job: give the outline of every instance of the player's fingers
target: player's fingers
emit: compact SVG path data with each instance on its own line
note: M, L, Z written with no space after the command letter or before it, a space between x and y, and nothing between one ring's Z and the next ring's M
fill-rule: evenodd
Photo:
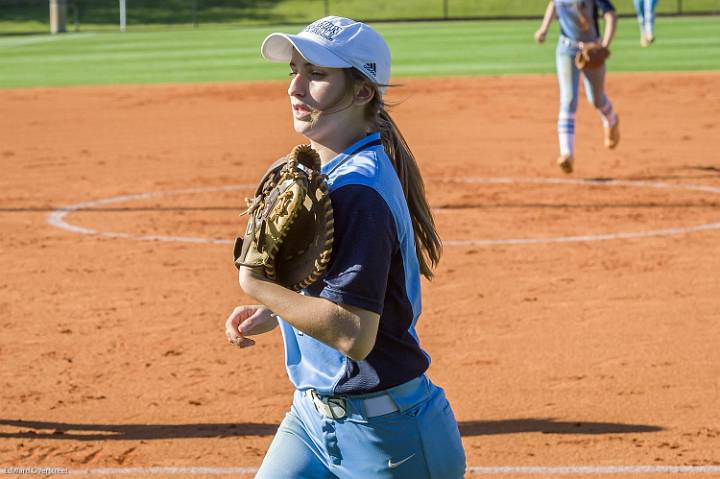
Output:
M249 318L239 324L237 329L242 335L250 334L255 326L255 321L251 318Z
M257 308L245 306L237 306L230 314L226 320L225 325L225 330L228 341L234 344L237 341L242 338L242 334L239 333L238 328L239 324L256 312Z
M234 339L229 339L229 342L234 345L240 348L243 348L253 346L255 343L255 341L249 338L247 338L239 335Z
M229 343L242 348L251 346L255 344L254 340L245 337L240 333L238 332L237 328L233 327L226 327L226 335Z
M226 326L226 330L225 330L228 341L232 343L238 339L236 338L240 337L240 335L234 328Z
M237 328L241 335L245 335L252 334L254 328L260 325L270 317L270 311L266 308L260 308L251 315L245 319L239 324Z
M249 306L243 305L235 308L230 314L227 319L225 324L226 328L231 328L236 330L238 325L243 321L254 314L255 314L258 308L254 306Z

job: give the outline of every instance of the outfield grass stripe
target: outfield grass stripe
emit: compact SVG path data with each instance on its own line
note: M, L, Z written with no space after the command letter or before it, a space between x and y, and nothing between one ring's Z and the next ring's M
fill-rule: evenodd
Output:
M254 28L114 33L23 37L0 37L0 87L56 86L93 84L246 81L286 78L287 66L266 62L260 56L259 47L263 37L273 31L296 32L300 27L267 26ZM401 76L491 75L553 73L555 69L555 51L558 32L556 21L545 45L536 45L531 36L539 25L539 21L464 21L384 24L374 25L385 35L393 53L393 74ZM609 63L609 72L648 71L720 71L720 17L686 18L658 18L656 44L646 49L640 49L635 19L621 20Z
M43 57L42 61L46 64L64 64L68 62L82 63L95 61L100 62L112 61L123 62L157 60L169 62L174 62L179 59L183 62L197 58L213 58L221 62L226 62L231 66L236 64L234 60L240 57L253 57L257 55L257 49L195 49L188 52L184 51L169 51L158 49L139 51L131 49L125 49L102 53L80 54L60 54L49 57ZM37 64L38 60L37 55L29 54L12 59L14 64ZM257 61L253 58L253 62Z
M402 65L395 69L396 75L401 76L466 76L483 74L490 75L498 75L507 74L508 69L514 68L515 73L551 73L555 71L553 67L549 67L546 62L538 62L534 64L527 64L519 68L511 62L503 63L488 63L472 65L458 64L437 68L429 67L424 64L410 65Z
M136 50L140 48L148 50L157 50L170 52L180 49L185 49L189 50L212 47L219 48L245 48L259 54L259 45L240 45L230 39L226 40L204 39L200 41L192 41L176 38L159 41L129 41L106 39L101 39L102 43L94 43L88 38L77 39L71 49L79 54L83 54L95 52L111 52L117 50ZM37 39L30 42L26 45L18 44L24 47L22 51L37 52L44 54L53 54L55 50L59 52L66 51L71 47L60 43L49 45ZM13 52L2 52L3 57Z
M53 35L37 35L0 38L0 49L9 48L54 42L74 41L78 41L82 40L86 37L96 35L95 33L85 33L71 36Z

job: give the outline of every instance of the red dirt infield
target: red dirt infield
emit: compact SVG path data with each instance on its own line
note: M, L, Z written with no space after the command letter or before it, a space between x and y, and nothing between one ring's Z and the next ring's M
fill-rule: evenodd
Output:
M575 174L567 177L555 166L557 90L554 76L430 79L409 79L389 94L394 116L418 158L445 248L434 282L424 282L424 311L417 326L423 346L434 359L428 375L445 389L457 415L470 466L553 466L720 465L720 74L608 74L608 93L621 119L621 142L615 151L603 148L600 118L583 97L578 113ZM255 183L268 163L304 140L293 132L284 82L249 84L167 85L0 90L0 261L0 466L88 468L172 466L257 467L292 399L278 330L257 339L256 347L239 351L225 341L224 320L235 305L245 303L231 260L231 241L245 224L237 215L251 190L221 188ZM47 217L59 208L94 201L63 216L66 225L128 235L127 239L80 233L51 226ZM151 235L199 238L198 242L136 240ZM152 192L156 194L104 203L97 200Z

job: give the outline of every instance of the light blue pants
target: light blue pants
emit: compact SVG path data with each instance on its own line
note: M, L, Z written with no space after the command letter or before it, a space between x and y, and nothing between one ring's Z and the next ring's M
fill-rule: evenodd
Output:
M575 128L575 118L578 106L580 70L574 65L574 56L569 54L559 45L556 55L556 63L560 94L560 106L558 118L558 131L561 154L573 155ZM612 106L604 90L606 66L602 64L599 68L583 70L585 91L587 99L600 114L604 124L606 126L614 121Z
M641 31L647 34L654 35L655 11L657 4L657 0L633 0L634 5Z
M372 395L354 397L348 401L348 416L338 420L329 419L317 411L309 397L300 391L296 391L291 409L281 424L255 479L460 479L464 477L465 455L454 415L442 389L434 385L424 375L421 381L417 381L409 388L398 387L387 390L400 411L370 418L365 417L361 399Z

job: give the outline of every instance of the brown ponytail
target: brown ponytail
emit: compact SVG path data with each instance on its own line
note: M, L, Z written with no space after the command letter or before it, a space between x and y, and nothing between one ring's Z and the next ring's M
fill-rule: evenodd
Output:
M436 229L433 217L426 198L424 184L420 171L414 156L398 127L388 113L377 86L368 82L362 74L353 69L348 69L351 73L354 82L364 82L375 90L375 94L366 111L366 117L373 130L381 132L381 139L385 150L392 163L400 181L410 213L415 239L416 253L422 275L429 279L433 277L433 268L437 266L442 252L442 244Z
M433 275L432 269L438 264L442 251L442 244L436 229L433 217L425 195L424 183L417 163L406 141L395 123L385 109L380 107L378 114L378 123L382 141L386 151L394 166L401 183L409 209L415 235L416 251L421 273L430 280Z

